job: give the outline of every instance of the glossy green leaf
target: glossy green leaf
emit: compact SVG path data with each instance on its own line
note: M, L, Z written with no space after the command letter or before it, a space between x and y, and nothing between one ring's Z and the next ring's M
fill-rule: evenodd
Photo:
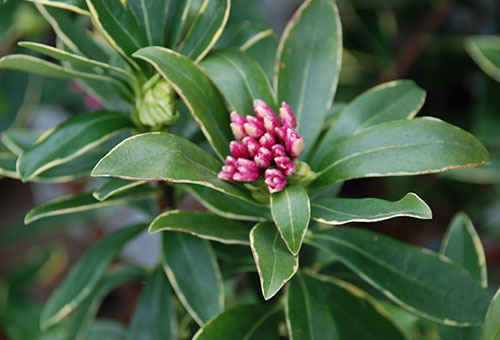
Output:
M298 274L291 282L287 293L286 306L287 324L291 340L336 339L407 339L376 301L358 288L346 282L337 279L316 275L306 275Z
M86 57L71 53L61 49L56 48L51 46L33 42L20 42L18 45L32 50L48 56L61 61L68 62L75 65L90 67L97 67L104 70L114 72L117 74L119 74L126 79L130 79L133 78L133 75L121 68L113 66L109 64L91 59Z
M179 51L184 55L196 62L198 62L203 59L220 37L223 31L229 17L231 2L230 0L205 0L196 19L179 48Z
M91 193L83 193L70 195L47 202L30 210L26 215L24 220L25 224L29 224L37 220L44 218L97 209L125 203L149 196L153 195L157 192L150 187L146 186L131 189L116 195L104 201L99 201L95 199Z
M185 188L203 205L209 210L221 216L232 219L251 221L260 221L273 220L268 206L244 200L234 196L229 196L221 192L209 188L205 186L197 185L186 185Z
M458 213L453 219L449 226L441 247L440 253L446 256L460 265L466 270L485 288L487 288L487 279L485 255L478 235L469 217L464 213ZM440 325L439 330L440 335L443 340L465 339L472 340L479 339L480 331L479 327L456 327Z
M207 139L221 158L225 158L229 153L228 143L232 140L232 134L229 125L229 115L225 107L224 101L214 86L205 74L199 67L187 58L174 51L159 47L147 47L136 52L133 56L143 59L148 62L170 83L177 93L182 99L198 123L199 123L204 134Z
M176 48L184 26L192 1L193 0L178 0L176 1L170 1L168 11L167 23L165 37L166 46L172 49Z
M370 127L378 124L396 120L411 119L416 115L423 105L426 97L426 92L411 81L407 80L398 80L379 85L365 92L356 98L343 109L332 127L328 130L316 149L312 158L311 163L316 169L319 166L323 157L328 154L331 149L341 141L346 138L356 134Z
M148 40L145 32L138 22L137 18L128 6L128 5L120 0L108 0L104 1L96 0L86 0L94 24L101 32L112 47L126 59L133 62L129 57L137 50L148 45Z
M271 210L274 222L282 238L290 251L293 255L297 255L299 252L308 227L311 215L311 209L309 197L305 188L299 185L288 185L285 189L278 193L270 195L270 202Z
M20 177L17 172L16 169L17 156L9 152L0 152L0 176L3 176L15 179L20 179Z
M176 232L163 232L163 259L164 269L173 288L181 302L194 320L201 326L218 314L224 309L224 291L221 274L217 262L215 255L209 243L205 240L184 233Z
M422 219L432 219L432 212L426 203L414 193L409 193L399 200L394 202L374 198L352 199L344 198L322 199L314 200L311 204L312 211L311 216L314 220L331 225L340 225L353 222L375 222L398 217L410 217Z
M259 340L266 339L272 340L279 339L278 325L282 318L281 312L267 304L259 305L239 305L231 308L225 311L209 322L194 335L193 340L209 340L232 339Z
M250 237L251 248L256 266L259 274L263 296L267 300L271 299L296 272L299 266L298 257L291 254L276 228L272 223L259 223L251 230Z
M342 51L342 30L337 7L334 0L307 0L300 7L294 15L283 32L277 54L277 65L275 83L277 91L278 102L286 101L294 112L297 119L297 128L300 135L304 136L306 148L302 157L307 156L313 149L312 147L320 132L327 111L331 106L336 90L340 72Z
M264 72L258 63L245 53L238 49L234 48L228 48L216 51L203 60L200 65L204 68L234 110L244 115L253 113L253 101L256 99L262 99L275 110L277 109L276 104L271 86Z
M88 15L90 14L87 6L85 0L28 0L43 5L50 6L58 8L75 12L79 14Z
M466 43L466 48L469 54L483 71L484 72L495 80L500 82L500 37L496 36L479 36L468 39Z
M426 117L409 120L403 120L376 125L353 136L336 145L324 159L320 168L319 178L314 182L312 186L321 187L338 181L366 177L375 177L413 175L440 172L457 168L472 167L484 164L490 159L487 150L477 139L467 132L440 120L433 118Z
M125 327L121 324L115 321L107 320L96 320L91 327L88 339L97 340L121 340L125 339L127 333Z
M249 245L249 234L252 226L247 223L227 219L211 213L204 212L190 211L173 210L163 213L154 219L149 228L150 234L163 231L177 231L187 233L202 238L228 244L238 244Z
M176 321L173 307L169 284L162 268L158 268L148 278L132 317L130 327L127 335L127 339L132 340L144 339L151 340L173 340L177 339Z
M68 331L67 339L78 340L83 340L92 339L89 334L99 309L106 296L117 287L131 281L139 280L145 276L145 271L141 268L135 266L121 265L120 266L113 268L101 278L96 286L71 315L71 326Z
M18 171L24 181L27 181L41 173L58 165L66 163L74 159L95 147L110 139L123 129L131 127L131 123L127 116L122 114L113 112L100 111L80 115L70 118L45 134L30 148L21 155L18 162Z
M234 185L217 178L217 174L220 170L221 164L204 150L187 140L181 137L165 133L147 133L131 137L119 144L112 150L97 164L92 173L93 177L115 177L132 180L154 181L159 180L169 181L177 183L186 183L203 185L222 192L251 201L247 194Z
M250 48L263 39L267 38L273 34L273 30L259 22L245 21L235 23L226 27L221 37L217 43L216 48L222 47L233 46L237 47L244 51Z
M1 134L1 141L11 152L17 156L19 156L26 150L31 147L42 134L42 132L32 130L16 129L9 129Z
M481 340L500 340L500 288L496 293L492 300L486 315L484 322L482 326L481 335Z
M103 201L114 195L121 193L129 189L145 184L147 182L141 181L135 181L125 180L118 178L111 178L105 183L96 189L93 193L93 197L99 201Z
M273 34L258 41L254 44L246 49L245 52L255 59L259 64L262 68L266 74L269 80L272 80L274 76L275 56L278 48L279 42L278 37L274 34Z
M445 257L424 249L405 244L380 234L365 230L353 228L336 228L314 234L307 240L313 245L326 252L337 256L339 260L371 285L382 292L387 297L403 307L423 317L449 325L458 325L462 326L477 325L483 320L492 295L459 266Z
M135 13L139 19L146 34L148 45L164 45L164 36L167 23L167 13L170 0L157 0L153 1L143 0L128 0L127 2L130 7Z
M49 299L42 312L40 323L43 330L47 329L60 321L79 305L90 293L104 273L108 265L113 259L129 241L138 235L145 227L143 224L119 230L102 239L86 252L71 269L62 283L57 288Z

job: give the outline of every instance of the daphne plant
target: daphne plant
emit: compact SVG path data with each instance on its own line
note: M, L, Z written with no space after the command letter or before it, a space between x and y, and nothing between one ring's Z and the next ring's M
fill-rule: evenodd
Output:
M395 315L406 312L442 325L444 331L461 332L499 318L494 312L498 296L488 312L492 296L486 287L485 266L482 249L470 222L461 216L468 238L449 237L442 254L407 245L375 232L349 226L333 228L338 225L379 221L402 216L430 220L432 211L420 197L411 192L396 202L376 198L348 199L336 197L335 191L345 181L359 178L426 174L485 164L490 160L486 148L468 132L433 117L414 118L425 101L425 92L409 79L381 84L356 97L339 112L333 106L341 66L342 40L340 17L334 0L305 0L283 31L276 54L274 78L269 79L261 64L244 51L249 43L210 51L224 26L230 1L205 0L183 43L153 47L166 29L179 39L186 24L180 19L190 1L156 1L148 7L144 1L109 1L42 1L46 4L63 7L88 15L121 60L114 65L91 64L101 72L85 79L100 80L111 72L132 82L119 80L129 104L124 113L104 111L73 117L24 147L16 134L6 133L3 140L19 155L13 158L17 165L3 172L26 181L36 181L66 171L75 179L73 165L93 151L91 178L109 178L92 191L64 197L32 209L26 217L26 224L52 216L160 197L163 209L142 225L123 228L102 239L80 259L48 301L41 315L41 329L49 330L69 322L71 332L85 328L89 307L100 295L101 289L122 283L116 276L130 280L146 276L146 285L131 323L130 334L149 334L156 339L177 339L173 309L193 322L180 335L195 330L194 339L281 338L287 334L290 339L363 339L368 333L379 339L407 339L410 331L403 331ZM146 273L126 269L122 275L106 269L120 250L146 227L151 234L162 233L162 254L158 268ZM1 58L0 67L44 70L46 75L82 76L79 71L22 56ZM251 283L255 279L251 272L259 273L261 296L246 288L253 305L238 303L226 310L225 299L233 297L234 270ZM180 208L182 198L193 196L206 208L203 212ZM209 144L194 140L188 128L190 115ZM83 59L58 51L51 54L73 64ZM114 147L103 156L95 149L110 140ZM357 278L349 282L338 277L347 270ZM461 255L479 260L460 264ZM56 30L62 25L54 15L52 21ZM160 193L154 182L165 182Z

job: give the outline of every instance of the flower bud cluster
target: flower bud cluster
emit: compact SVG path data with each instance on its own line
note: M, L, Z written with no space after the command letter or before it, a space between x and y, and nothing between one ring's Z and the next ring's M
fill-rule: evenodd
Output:
M233 135L238 139L230 142L230 149L231 155L226 158L225 163L218 175L220 179L237 182L254 182L263 174L266 185L271 193L279 192L285 188L287 183L286 178L294 174L298 167L292 160L301 154L305 147L304 140L295 130L297 126L296 119L290 107L283 101L279 114L279 122L277 116L269 106L263 101L258 99L254 101L254 109L256 116L248 116L244 117L236 112L231 113L231 121L230 125Z

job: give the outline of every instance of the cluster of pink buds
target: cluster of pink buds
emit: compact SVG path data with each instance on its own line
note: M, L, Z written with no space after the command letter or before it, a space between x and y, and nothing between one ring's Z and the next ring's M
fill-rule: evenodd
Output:
M304 139L295 130L297 125L295 117L290 107L283 101L279 114L279 119L269 106L263 100L254 100L254 109L257 116L242 116L236 112L231 112L231 129L237 140L231 141L230 146L231 156L227 157L224 165L218 175L220 179L237 182L255 182L263 173L268 190L272 193L279 192L285 188L287 183L286 177L293 175L298 168L292 160L300 155L305 148Z

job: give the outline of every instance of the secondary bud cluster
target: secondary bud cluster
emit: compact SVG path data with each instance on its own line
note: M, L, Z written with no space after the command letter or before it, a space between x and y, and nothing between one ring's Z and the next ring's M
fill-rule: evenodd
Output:
M226 163L218 175L220 179L237 182L255 182L263 173L267 187L271 193L279 192L285 188L287 183L286 177L293 175L298 168L292 160L300 155L305 148L304 139L295 130L297 126L296 119L290 107L283 101L279 114L279 119L269 106L263 100L254 100L254 109L256 116L248 116L244 117L236 112L231 113L231 129L237 140L231 141L230 146L231 156L226 157Z

